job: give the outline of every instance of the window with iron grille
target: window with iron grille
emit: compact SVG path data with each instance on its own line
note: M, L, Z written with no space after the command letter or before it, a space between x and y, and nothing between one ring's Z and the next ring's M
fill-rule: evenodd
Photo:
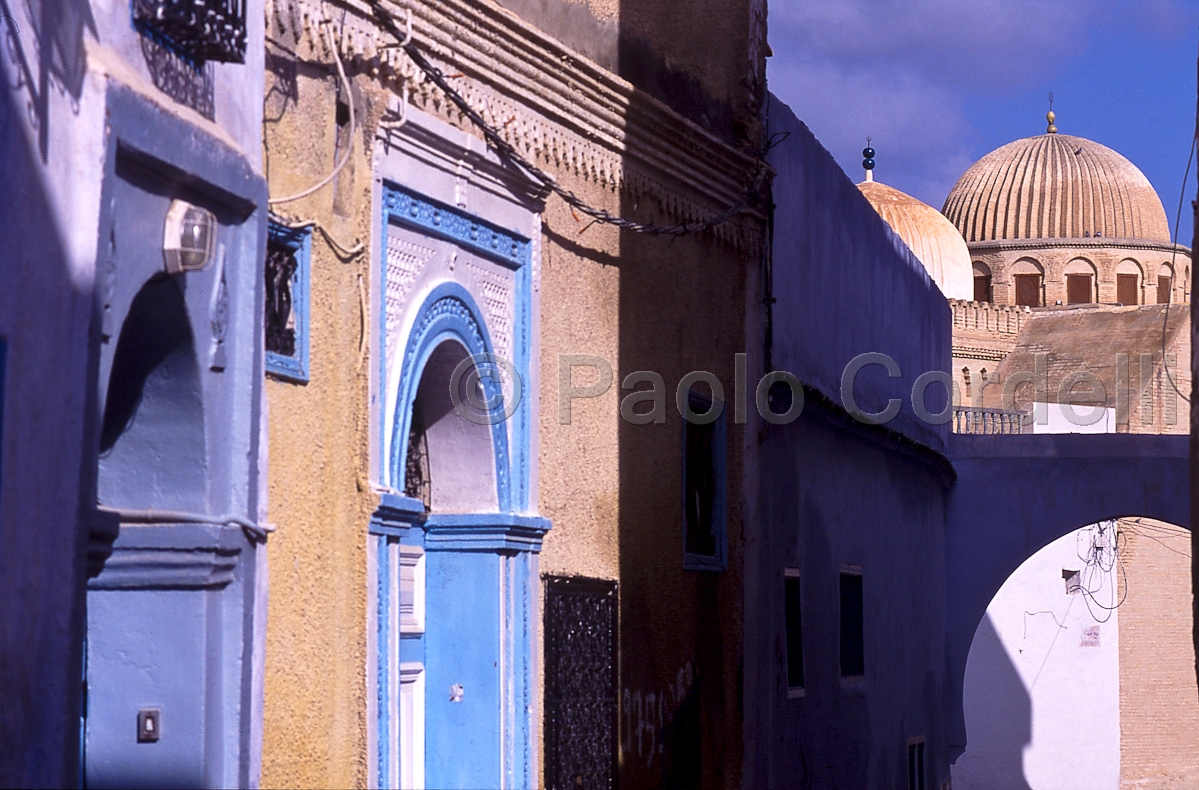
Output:
M545 580L545 786L551 790L566 789L598 790L615 787L617 778L618 698L617 675L617 587L615 582L591 579L550 577Z
M311 233L306 229L293 229L272 223L269 228L267 252L264 269L265 284L264 329L267 372L281 378L301 382L308 381L308 300Z
M139 27L155 31L192 59L201 63L208 61L244 63L246 48L246 0L134 0L133 12L135 21Z

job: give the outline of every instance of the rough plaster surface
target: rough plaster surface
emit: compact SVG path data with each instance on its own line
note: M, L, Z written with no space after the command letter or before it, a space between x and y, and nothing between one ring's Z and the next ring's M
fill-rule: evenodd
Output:
M366 674L367 658L367 523L376 501L368 486L368 354L360 352L363 331L373 325L363 311L371 256L342 263L317 231L312 242L310 304L310 382L302 385L269 379L271 462L269 520L279 526L268 545L271 590L267 627L262 783L264 787L362 787L368 783ZM297 98L292 99L282 120L268 125L266 145L272 195L295 193L322 178L333 166L336 83L326 74L307 72L296 79ZM370 172L360 136L352 160L340 173L336 182L303 201L278 207L290 215L316 219L347 245L369 236ZM355 213L347 219L333 212L334 192L340 197L348 192Z
M905 782L907 738L925 737L929 784L935 788L948 774L943 706L944 682L944 470L829 418L810 406L796 423L766 430L762 450L762 494L756 575L748 581L754 616L747 620L745 682L747 787L903 787ZM839 668L839 572L842 564L860 567L863 575L866 673L862 681L842 681ZM784 568L800 570L803 619L804 697L788 698L783 589Z

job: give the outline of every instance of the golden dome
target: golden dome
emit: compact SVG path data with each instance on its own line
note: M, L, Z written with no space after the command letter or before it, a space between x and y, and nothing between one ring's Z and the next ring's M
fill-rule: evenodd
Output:
M961 235L953 225L936 209L901 191L876 181L866 181L856 185L876 211L906 244L920 261L946 297L969 300L973 298L973 273L969 250Z
M1151 184L1139 169L1116 151L1081 137L1053 133L1020 139L996 149L970 167L950 192L942 211L969 242L1009 239L1043 239L1096 237L1170 241L1169 227L1163 206Z

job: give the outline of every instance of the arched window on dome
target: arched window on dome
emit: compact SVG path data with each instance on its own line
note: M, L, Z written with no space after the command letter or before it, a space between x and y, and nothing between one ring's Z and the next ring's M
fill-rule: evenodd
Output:
M1132 259L1125 259L1118 264L1116 271L1116 301L1120 304L1125 306L1138 305L1142 303L1141 294L1142 270L1136 261Z
M1172 267L1167 263L1163 263L1159 270L1157 280L1157 304L1167 304L1171 302L1171 293L1174 273Z
M974 302L992 302L992 276L990 268L984 263L975 261L972 265L974 288Z
M1043 270L1039 263L1031 259L1026 258L1018 261L1011 267L1010 271L1012 278L1015 304L1021 306L1039 307L1043 305Z
M1068 263L1065 269L1067 304L1086 304L1096 302L1096 279L1094 266L1087 259L1077 258Z

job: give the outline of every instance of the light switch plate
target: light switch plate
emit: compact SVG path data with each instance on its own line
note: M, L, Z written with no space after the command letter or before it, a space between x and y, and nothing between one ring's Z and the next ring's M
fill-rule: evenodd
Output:
M137 713L138 743L151 743L156 742L160 739L161 727L160 710L156 708L143 708Z

